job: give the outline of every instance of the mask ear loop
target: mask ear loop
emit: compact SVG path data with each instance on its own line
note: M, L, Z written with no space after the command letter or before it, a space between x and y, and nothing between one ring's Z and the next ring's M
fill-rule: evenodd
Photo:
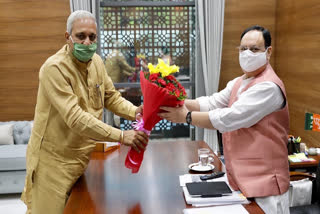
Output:
M268 50L270 46L268 46L265 52L266 54L267 60L269 63L271 56L268 55Z
M70 39L73 44L74 44L74 42L71 35L70 34Z

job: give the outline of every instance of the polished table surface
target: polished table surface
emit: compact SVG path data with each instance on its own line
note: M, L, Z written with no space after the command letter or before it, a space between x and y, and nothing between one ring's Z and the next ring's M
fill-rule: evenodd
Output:
M190 208L191 206L186 204L182 189L179 184L179 175L190 173L188 166L191 163L197 162L197 148L209 148L207 144L201 141L179 141L157 142L152 141L148 145L140 171L136 174L132 174L130 170L124 167L124 162L129 148L125 146L105 153L101 152L93 152L88 167L83 176L81 176L73 188L65 209L63 214L150 214L181 214L184 208ZM258 214L263 212L255 202L243 206L251 213ZM215 157L214 165L216 170L222 170L223 165L217 157Z

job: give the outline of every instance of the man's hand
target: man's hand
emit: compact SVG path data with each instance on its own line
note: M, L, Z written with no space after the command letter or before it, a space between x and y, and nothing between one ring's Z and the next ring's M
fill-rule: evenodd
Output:
M186 121L186 116L188 112L188 110L184 104L183 106L179 107L163 107L165 106L160 107L160 109L165 111L166 112L158 113L158 116L169 121L176 123L185 123Z
M141 120L142 119L143 111L143 105L140 105L137 109L135 113L136 114L136 118L137 120Z
M123 142L122 142L124 145L132 147L132 148L138 152L140 152L140 150L145 150L145 148L148 143L148 135L142 131L129 130L127 131L123 131Z

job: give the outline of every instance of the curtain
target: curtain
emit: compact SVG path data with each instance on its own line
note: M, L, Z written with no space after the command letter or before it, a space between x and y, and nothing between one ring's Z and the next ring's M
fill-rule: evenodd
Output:
M196 0L197 22L197 34L196 57L196 66L195 91L196 97L204 96L208 96L218 91L220 72L222 49L224 18L224 12L225 0ZM219 151L217 132L218 131L205 129L196 128L196 140L204 140L211 148L215 152Z
M85 10L90 12L96 16L96 0L70 0L70 5L71 13L77 10Z

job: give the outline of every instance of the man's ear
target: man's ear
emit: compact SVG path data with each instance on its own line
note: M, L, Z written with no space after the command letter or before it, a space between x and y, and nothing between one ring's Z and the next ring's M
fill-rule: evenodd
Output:
M69 40L70 38L69 39L70 35L68 32L65 32L65 36L66 40Z
M267 59L270 60L272 52L272 46L269 46L267 52Z

